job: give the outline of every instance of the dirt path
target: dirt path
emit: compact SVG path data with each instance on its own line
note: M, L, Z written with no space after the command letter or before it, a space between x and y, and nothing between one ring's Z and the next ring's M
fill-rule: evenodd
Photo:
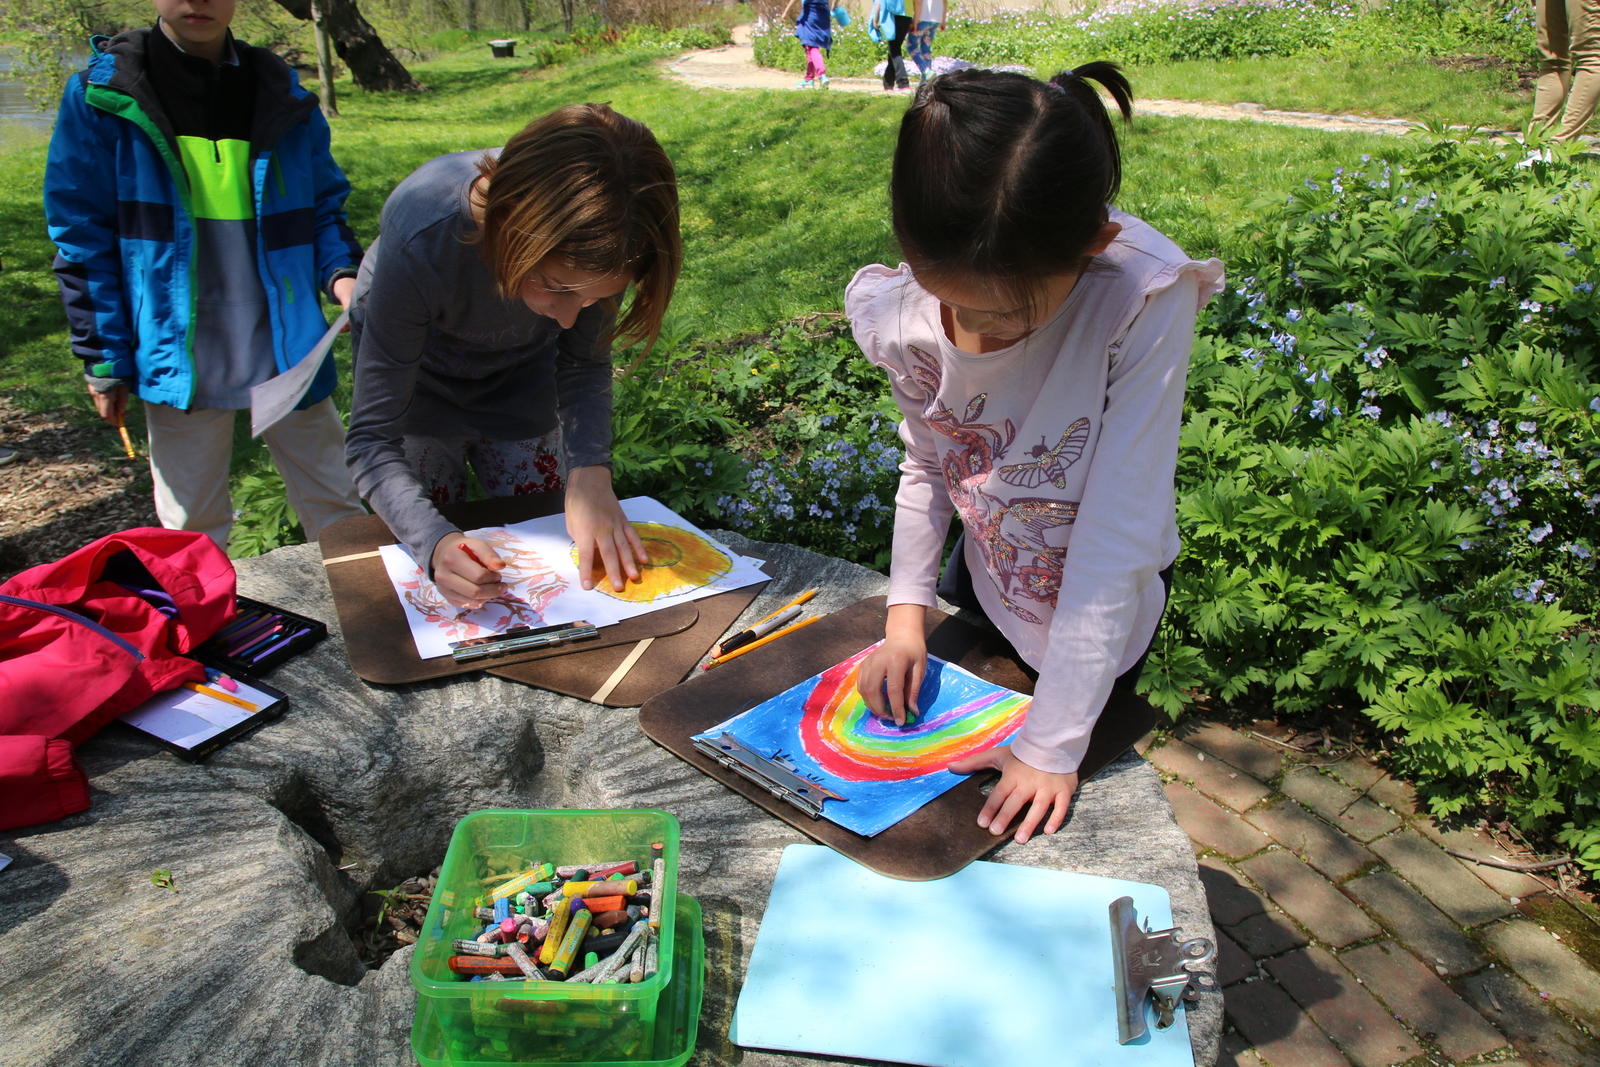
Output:
M1262 123L1319 130L1399 136L1420 125L1409 120L1321 114L1270 109L1255 103L1238 103L1230 106L1171 100L1147 100L1136 102L1136 113L1161 116ZM797 91L798 73L757 66L747 24L733 28L734 44L721 48L688 53L666 66L670 75L695 84L724 89L760 89ZM829 91L883 93L878 78L832 78Z

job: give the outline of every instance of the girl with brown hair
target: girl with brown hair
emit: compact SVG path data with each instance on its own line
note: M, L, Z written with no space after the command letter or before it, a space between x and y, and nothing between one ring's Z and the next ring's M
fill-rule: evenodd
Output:
M647 127L598 104L565 106L529 124L502 148L442 155L421 166L394 189L381 212L380 237L364 258L353 301L354 400L346 452L358 489L455 606L473 609L499 594L502 563L487 543L463 536L436 506L465 500L469 465L490 497L564 489L566 518L585 583L598 562L615 589L638 576L645 554L611 487L612 341L654 343L682 263L674 166Z

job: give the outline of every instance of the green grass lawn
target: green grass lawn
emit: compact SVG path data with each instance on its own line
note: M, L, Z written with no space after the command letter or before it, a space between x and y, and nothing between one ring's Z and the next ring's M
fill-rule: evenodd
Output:
M1309 55L1286 58L1263 58L1228 61L1192 61L1133 69L1129 73L1138 96L1223 104L1250 101L1278 109L1397 118L1499 128L1520 128L1531 116L1532 94L1519 89L1506 70L1450 70L1422 57L1362 59Z
M433 91L413 96L370 94L339 84L340 118L334 122L334 151L355 188L347 207L363 242L375 237L379 211L390 189L414 168L437 154L496 145L535 116L569 102L604 101L652 126L678 166L687 260L673 310L704 340L719 341L763 331L803 313L840 310L844 286L858 267L873 261L898 262L887 220L886 183L893 137L906 97L701 90L660 77L656 55L612 54L527 74L473 50L414 68ZM1230 222L1245 202L1292 182L1297 174L1366 152L1396 154L1406 147L1394 139L1228 123L1141 118L1127 131L1123 207L1157 225L1195 255L1228 254ZM51 254L40 203L45 149L25 143L0 149L0 298L0 389L31 410L71 410L86 422L94 419L67 337L50 267ZM268 468L264 447L247 441L242 428L234 466L235 481ZM348 351L342 341L343 385L335 399L348 411ZM115 435L107 433L107 454L115 449Z

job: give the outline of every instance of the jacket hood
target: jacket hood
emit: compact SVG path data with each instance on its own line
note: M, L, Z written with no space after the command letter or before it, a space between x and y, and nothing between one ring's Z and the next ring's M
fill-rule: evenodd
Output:
M286 131L318 107L318 96L301 87L294 72L273 52L234 40L229 30L230 38L241 65L248 64L256 75L257 87L250 146L253 154L270 149ZM87 82L130 95L173 146L176 140L169 117L165 114L147 74L147 51L150 34L161 32L157 27L131 29L106 40L95 40L96 53L86 69Z

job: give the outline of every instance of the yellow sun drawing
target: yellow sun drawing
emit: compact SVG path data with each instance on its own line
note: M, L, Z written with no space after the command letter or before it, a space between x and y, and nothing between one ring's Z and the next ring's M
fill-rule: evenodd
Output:
M606 577L603 563L597 556L593 570L594 589L617 599L632 603L643 603L702 587L732 571L732 561L729 556L704 539L686 530L662 524L640 522L633 524L650 560L641 567L641 580L627 582L623 591L615 591ZM574 545L573 555L576 562L577 550Z

